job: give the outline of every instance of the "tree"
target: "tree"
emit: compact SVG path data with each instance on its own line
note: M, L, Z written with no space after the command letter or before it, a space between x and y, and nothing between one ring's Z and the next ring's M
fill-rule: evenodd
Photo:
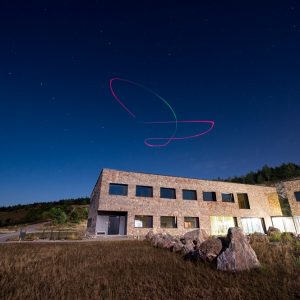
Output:
M66 222L67 220L67 216L65 212L60 208L59 208L54 207L50 209L49 213L49 217L52 219L53 223L60 224L62 224Z

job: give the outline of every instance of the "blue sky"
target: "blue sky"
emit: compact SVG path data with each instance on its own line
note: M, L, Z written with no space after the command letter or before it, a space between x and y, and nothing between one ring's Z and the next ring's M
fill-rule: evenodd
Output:
M188 3L171 1L133 1L131 5L122 1L34 1L25 4L21 1L5 1L0 4L0 132L1 138L0 157L0 206L90 195L102 167L201 178L223 178L244 174L265 164L273 166L289 161L299 163L300 130L300 7L298 1L225 1L192 1ZM137 120L133 120L111 95L109 89L109 79L116 76L141 83L158 93L170 103L179 120L209 119L215 120L215 129L205 136L195 139L171 142L166 148L149 148L142 142L150 135L158 136L170 134L170 126L148 127L140 123L146 120L170 120L172 115L165 105L143 90L119 83L115 85L117 93L137 114ZM179 126L177 135L186 135L203 130L198 124Z

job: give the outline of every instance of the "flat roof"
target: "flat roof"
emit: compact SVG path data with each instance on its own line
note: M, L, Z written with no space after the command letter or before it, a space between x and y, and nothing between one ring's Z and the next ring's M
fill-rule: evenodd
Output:
M105 170L117 172L132 173L137 174L141 174L159 176L177 178L190 179L195 180L204 181L221 182L229 184L235 184L251 186L262 187L271 188L275 188L274 186L262 185L261 183L260 185L256 184L252 184L240 183L228 181L214 179L208 180L210 179L205 179L189 177L182 176L168 175L161 174L151 173L136 171L119 170L115 169L107 168L103 168L100 174L101 176L102 171Z

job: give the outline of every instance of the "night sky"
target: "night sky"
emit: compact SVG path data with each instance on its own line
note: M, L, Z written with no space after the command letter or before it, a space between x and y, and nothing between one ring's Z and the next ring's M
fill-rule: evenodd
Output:
M286 162L300 163L300 1L61 1L0 1L0 206L90 195L102 167L207 179L245 174L266 164L273 166ZM113 77L120 77L142 84L165 98L175 111L179 120L215 120L215 129L200 138L172 142L165 147L149 148L144 143L144 139L151 136L169 136L173 130L170 125L144 125L143 121L173 121L171 112L164 103L143 89L119 82L114 83L117 93L138 117L134 120L110 94L109 81ZM205 129L203 124L179 124L177 135L190 135Z

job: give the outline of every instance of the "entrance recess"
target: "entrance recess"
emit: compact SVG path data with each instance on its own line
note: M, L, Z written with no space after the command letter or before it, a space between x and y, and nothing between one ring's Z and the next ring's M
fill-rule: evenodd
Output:
M118 216L109 216L108 231L108 235L115 235L119 234L120 217Z

